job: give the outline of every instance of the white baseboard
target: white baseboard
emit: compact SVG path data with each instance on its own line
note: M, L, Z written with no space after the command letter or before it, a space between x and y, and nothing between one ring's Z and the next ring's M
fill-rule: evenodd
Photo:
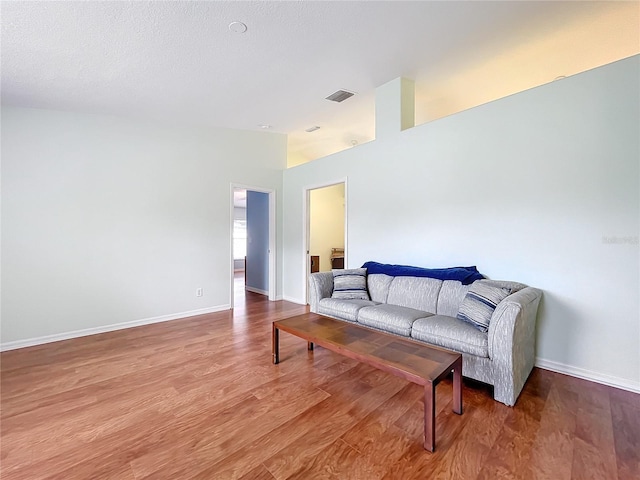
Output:
M296 298L292 297L285 296L283 295L282 299L285 301L302 305L306 305L308 303L307 302L301 299Z
M246 286L245 284L245 290L249 291L250 292L268 296L268 291L252 287Z
M590 381L618 388L636 393L640 393L640 382L635 382L631 380L613 376L561 363L540 358L536 358L535 365L540 368L568 375Z
M231 309L229 304L172 314L109 325L78 330L28 339L9 342L0 344L0 351L6 351L49 343L80 337L103 333L140 326L169 321L200 315L218 312Z

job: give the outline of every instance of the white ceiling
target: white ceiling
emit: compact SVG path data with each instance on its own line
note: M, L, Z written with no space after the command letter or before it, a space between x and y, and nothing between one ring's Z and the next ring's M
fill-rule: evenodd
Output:
M638 53L640 49L638 2L488 2L374 1L364 2L326 1L321 2L89 1L85 2L1 1L2 104L119 115L191 124L258 130L262 124L272 125L268 131L289 134L289 164L296 164L374 139L374 88L400 76L416 80L416 121L421 123L522 90ZM357 95L339 104L324 99L339 88L354 91ZM248 28L245 34L232 33L227 26L234 21L244 22ZM322 128L312 134L303 131L315 124Z

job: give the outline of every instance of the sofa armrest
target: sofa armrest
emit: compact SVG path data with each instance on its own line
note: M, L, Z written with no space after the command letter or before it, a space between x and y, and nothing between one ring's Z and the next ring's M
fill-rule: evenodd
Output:
M318 305L321 299L326 298L330 298L333 292L333 272L318 272L316 273L312 273L309 277L309 299L311 312L318 313Z
M494 364L494 395L496 399L508 405L514 404L532 369L535 361L535 327L538 307L542 294L541 290L531 287L526 287L507 297L497 306L491 319L488 334L488 353Z

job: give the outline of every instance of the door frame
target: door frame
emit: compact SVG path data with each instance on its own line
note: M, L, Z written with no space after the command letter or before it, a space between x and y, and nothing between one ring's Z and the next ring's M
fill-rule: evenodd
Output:
M303 187L303 219L302 223L303 227L303 240L302 245L303 247L302 256L304 264L301 270L304 274L303 281L303 299L307 305L309 301L308 280L310 273L310 255L309 251L310 245L310 191L340 184L344 184L345 193L344 212L344 228L345 236L344 240L345 250L344 264L346 269L348 264L348 176L328 181L314 184L310 184Z
M234 309L234 266L233 243L234 209L234 190L238 189L268 194L269 219L268 246L268 267L269 271L268 280L268 297L269 301L276 301L276 200L276 190L274 189L243 184L235 183L230 183L230 276L230 308Z

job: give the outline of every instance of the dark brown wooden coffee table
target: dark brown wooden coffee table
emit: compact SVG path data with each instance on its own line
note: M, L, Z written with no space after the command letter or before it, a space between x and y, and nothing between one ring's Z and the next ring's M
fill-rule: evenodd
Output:
M458 414L462 414L462 355L445 349L424 344L413 340L374 330L351 323L334 319L313 313L307 313L273 322L272 333L272 342L273 364L279 364L279 330L284 331L308 341L308 350L313 350L314 343L345 356L362 362L420 385L424 386L424 429L425 435L424 448L433 452L435 447L435 386L453 370L453 411Z

